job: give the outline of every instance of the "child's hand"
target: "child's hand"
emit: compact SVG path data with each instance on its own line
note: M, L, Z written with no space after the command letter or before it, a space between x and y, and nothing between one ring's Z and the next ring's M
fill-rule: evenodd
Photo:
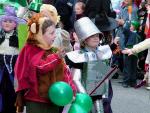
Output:
M79 42L79 39L76 33L74 31L73 33L73 37L76 42Z
M17 109L16 110L17 113L23 113L24 107L24 105L25 101L24 103L24 98L21 92L19 92L18 94L17 92L17 96L16 100L15 105Z
M120 37L115 37L113 41L119 48L119 43Z
M116 20L119 25L124 25L125 21L122 19L118 19Z
M63 49L65 48L61 48L57 53L59 57L60 58L64 58L66 54L65 50Z
M125 50L122 50L123 55L124 54L128 54L128 56L132 55L133 53L131 49L125 48Z
M75 42L74 46L74 50L79 50L80 48L80 43L79 42Z

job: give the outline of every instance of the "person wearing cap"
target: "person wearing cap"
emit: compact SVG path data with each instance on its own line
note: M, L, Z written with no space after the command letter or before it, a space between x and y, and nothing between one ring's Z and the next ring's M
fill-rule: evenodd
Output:
M135 45L131 48L127 48L121 52L125 53L123 54L127 54L130 55L139 53L147 49L148 49L148 53L146 57L145 64L145 69L146 73L144 79L135 87L138 88L146 84L147 82L148 87L147 85L146 89L150 90L150 72L149 74L150 70L150 48L149 50L150 46L150 31L149 27L148 29L145 28L146 39L138 44ZM148 0L147 7L148 14L147 18L147 22L146 23L149 21L150 17L150 1ZM147 79L149 80L146 80Z
M128 86L134 87L136 85L137 75L137 63L138 57L137 55L133 55L129 56L127 55L122 56L124 57L124 61L123 74L124 75L123 82L123 87L130 87ZM140 23L137 21L130 21L132 22L127 24L124 27L123 32L125 37L124 46L127 48L132 48L133 46L134 45L140 42L140 36L138 34L139 26L140 28Z
M60 48L64 48L65 51L68 52L73 50L72 46L70 42L70 36L69 32L65 30L62 28L58 27L56 30L56 39L54 41L53 46ZM56 9L53 5L47 4L42 4L42 6L40 8L40 13L44 15L43 16L48 17L56 24L54 25L58 25L60 20L60 16L58 14Z
M108 98L109 93L112 92L112 87L110 91L109 88L109 84L108 80L104 81L102 85L96 89L97 90L92 93L91 94L92 91L98 84L106 74L109 71L110 67L105 64L104 61L110 58L111 58L112 52L109 46L108 45L100 46L99 46L101 38L102 40L103 35L101 32L95 25L88 17L84 17L77 20L74 25L75 31L80 41L80 50L76 50L68 53L66 55L66 63L70 66L71 70L72 70L74 83L76 84L78 91L79 92L83 93L87 93L92 97L93 103L93 107L90 113L112 113L111 106L109 105L109 107L105 109L105 104L103 107L103 100L104 98ZM110 103L112 96L111 98L107 100L109 104L110 104Z
M3 113L16 113L16 109L14 105L16 97L16 95L14 89L14 67L19 51L19 46L18 39L17 28L18 24L23 23L25 23L25 20L22 19L17 17L15 8L11 6L7 6L5 7L4 8L4 15L1 15L0 18L0 39L0 112Z
M127 48L121 52L124 54L126 54L130 56L131 55L139 53L147 49L148 49L148 52L145 63L147 64L145 67L145 69L146 73L144 79L134 88L138 88L146 84L147 83L145 82L150 83L150 77L149 79L150 75L150 72L149 74L150 70L150 64L149 66L150 60L150 53L149 55L150 51L149 49L150 47L150 38L148 38L138 44L134 45L133 48L129 48L131 49ZM150 88L148 83L148 87L145 88L149 90ZM146 80L147 79L149 80Z
M118 13L117 20L116 18L118 25L119 23L119 26L116 30L116 37L120 37L119 40L120 47L121 51L124 50L125 46L125 41L124 43L125 39L125 36L123 32L124 32L124 25L129 25L127 24L131 22L129 21L138 21L138 17L137 13L138 9L136 5L134 4L134 0L123 0L121 3L119 8L120 12ZM120 59L121 59L120 63L121 61L123 65L122 70L123 73L124 69L124 64L125 62L124 55L121 55Z

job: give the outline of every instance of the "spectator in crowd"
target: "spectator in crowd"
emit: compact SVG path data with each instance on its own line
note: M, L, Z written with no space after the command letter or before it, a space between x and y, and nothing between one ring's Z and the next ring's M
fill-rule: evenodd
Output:
M84 12L85 14L85 6L84 2L79 1L77 2L76 3L74 8L75 16L76 19L74 20L77 20L85 16Z
M61 22L63 26L63 30L64 29L68 31L72 30L73 29L73 25L71 21L71 19L73 11L73 6L74 0L57 0L54 6L55 6L57 10L59 15L60 15L60 22Z
M75 4L74 10L75 14L75 17L74 22L79 19L83 17L85 17L85 13L84 15L85 9L85 5L83 1L77 1ZM70 34L71 34L71 40L73 47L74 50L78 50L80 47L80 43L78 37L73 29Z
M134 4L133 0L124 0L120 8L120 12L118 16L117 21L120 27L117 29L116 34L119 38L120 36L120 46L123 51L124 47L124 38L123 29L123 25L127 22L134 20L134 21L138 21L138 17L137 13L138 9L136 5Z
M136 45L133 46L133 48L124 50L123 51L124 54L132 55L133 54L138 53L147 49L148 49L148 53L145 61L145 73L146 71L144 78L136 87L137 88L138 88L146 84L147 82L147 87L145 88L149 90L150 88L150 77L149 68L150 70L149 66L150 58L149 44L150 40L149 41L150 37L150 31L149 26L150 12L150 4L149 6L150 1L148 1L147 5L146 3L147 12L148 12L145 30L146 39L140 43Z
M129 55L124 55L124 60L123 75L124 75L123 82L123 87L130 87L128 86L134 87L136 85L137 75L137 63L138 57L137 55L133 55L127 56ZM139 26L140 28L140 23L136 21L131 21L131 25L130 23L126 23L126 25L124 25L123 33L124 33L125 38L124 45L125 43L125 48L131 48L136 44L140 42L140 37L137 32L138 32Z

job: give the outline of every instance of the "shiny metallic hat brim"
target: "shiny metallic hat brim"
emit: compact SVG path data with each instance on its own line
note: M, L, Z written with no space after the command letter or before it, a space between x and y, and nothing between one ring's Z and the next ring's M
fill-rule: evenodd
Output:
M97 34L101 34L104 35L102 33L91 20L87 17L82 17L84 18L81 18L75 22L74 26L75 30L76 33L80 41L83 41L93 35Z

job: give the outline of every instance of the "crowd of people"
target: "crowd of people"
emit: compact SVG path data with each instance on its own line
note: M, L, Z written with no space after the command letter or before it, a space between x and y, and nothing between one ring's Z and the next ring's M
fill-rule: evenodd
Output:
M150 55L149 51L150 45L150 0L123 0L119 2L119 6L114 9L111 0L45 0L41 1L37 0L27 0L26 5L22 2L11 4L13 2L0 2L1 9L0 12L0 113L23 113L24 111L27 113L77 113L79 108L74 107L77 93L88 94L93 103L91 109L87 111L86 110L82 113L113 113L111 106L111 102L113 95L113 89L111 83L111 77L117 79L118 75L122 77L121 85L125 88L131 87L135 88L139 88L145 84L147 89L150 89L150 75L149 71ZM48 96L49 89L54 83L62 81L68 84L72 89L74 95L70 104L70 106L59 106L52 102ZM139 78L143 79L139 82L137 82ZM117 73L120 69L121 75ZM80 105L81 109L85 107ZM25 30L20 27L24 26Z

